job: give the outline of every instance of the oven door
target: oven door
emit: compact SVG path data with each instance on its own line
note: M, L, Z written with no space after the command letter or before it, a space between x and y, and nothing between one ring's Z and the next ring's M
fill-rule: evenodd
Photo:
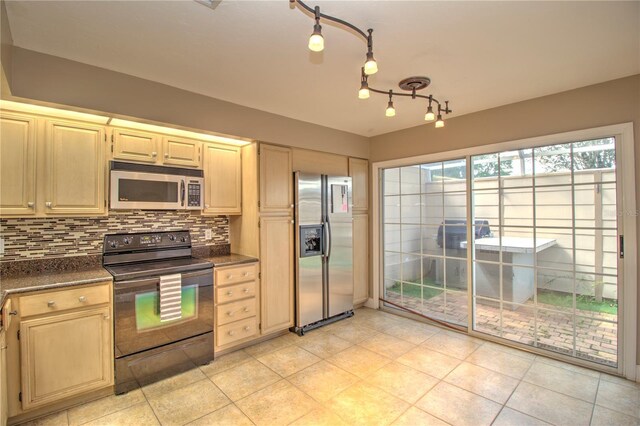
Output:
M115 340L115 357L119 358L204 334L213 331L214 320L213 291L213 269L209 269L182 274L182 303L181 318L164 322L160 321L159 305L160 293L159 289L160 277L144 279L114 282Z
M186 194L185 177L177 175L162 174L117 170L112 170L110 180L110 209L136 209L169 210L186 209L185 200Z

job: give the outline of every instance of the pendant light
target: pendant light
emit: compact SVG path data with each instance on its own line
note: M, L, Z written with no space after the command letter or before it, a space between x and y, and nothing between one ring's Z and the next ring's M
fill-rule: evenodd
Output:
M316 52L321 52L324 48L324 39L321 32L321 26L319 22L320 18L320 11L319 6L316 6L314 11L315 17L315 23L313 32L309 39L308 47L311 51Z
M388 117L394 117L396 114L392 99L392 93L393 93L390 89L389 91L389 100L387 108L385 112L385 115Z

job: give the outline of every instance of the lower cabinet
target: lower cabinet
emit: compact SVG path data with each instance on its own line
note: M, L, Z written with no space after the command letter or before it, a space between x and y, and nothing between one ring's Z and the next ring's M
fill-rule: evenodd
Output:
M354 287L354 304L360 304L366 302L368 298L369 276L369 249L368 238L369 226L368 214L353 214L353 265Z
M293 221L291 216L261 216L260 221L260 254L261 264L265 265L261 270L261 331L263 335L278 331L286 330L294 325L294 308Z
M8 404L7 383L6 370L7 372L6 351L6 334L3 329L0 333L0 426L4 426L7 424L8 414Z
M258 325L259 321L259 293L258 268L257 263L224 267L219 267L214 269L215 303L215 311L216 325L214 350L217 352L229 349L258 337L259 333Z
M112 384L111 327L110 308L106 306L82 311L60 314L29 320L23 320L20 325L22 396L23 409L28 410L68 397L107 386Z

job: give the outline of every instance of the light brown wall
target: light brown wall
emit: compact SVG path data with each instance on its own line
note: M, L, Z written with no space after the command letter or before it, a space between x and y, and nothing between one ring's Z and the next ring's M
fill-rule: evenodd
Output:
M636 200L640 200L640 143L640 74L603 83L461 116L447 120L444 129L436 129L431 125L424 125L378 136L371 138L370 153L370 161L374 162L453 150L558 133L628 122L634 122L636 189ZM637 327L638 339L637 363L640 364L640 314ZM637 220L639 235L637 241L640 241L640 220ZM637 298L640 307L640 291Z
M12 47L12 77L11 87L13 96L97 111L125 117L134 117L164 123L302 148L315 149L359 157L368 158L368 138L250 108L132 76L29 50Z
M13 41L7 16L5 1L0 1L0 63L1 67L0 74L0 94L10 94L11 71L12 57L12 49Z

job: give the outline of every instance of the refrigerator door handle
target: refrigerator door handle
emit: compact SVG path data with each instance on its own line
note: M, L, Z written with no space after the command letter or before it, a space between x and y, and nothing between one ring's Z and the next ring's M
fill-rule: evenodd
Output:
M327 221L325 223L325 229L328 231L326 232L327 238L327 242L326 257L328 261L330 259L332 243L331 224L327 217Z

